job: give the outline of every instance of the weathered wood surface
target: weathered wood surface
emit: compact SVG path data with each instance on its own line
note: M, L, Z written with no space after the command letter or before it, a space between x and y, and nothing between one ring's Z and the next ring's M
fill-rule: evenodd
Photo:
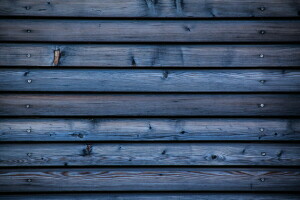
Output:
M150 20L140 20L138 21L126 20L49 20L45 19L41 20L35 19L0 19L0 41L25 41L72 42L299 42L300 21L296 20L283 20L279 21L271 20L266 21L222 20L216 21L198 20L186 21L166 20L162 21Z
M39 0L2 0L0 6L0 15L5 16L38 16L83 17L177 17L187 17L191 18L196 17L210 18L225 17L295 17L299 16L300 5L299 1L287 0L269 0L265 1L257 0L246 1L236 0L235 1L229 0L224 1L216 0L160 0L156 1L150 0L128 0L124 1L120 0L100 0L66 0L62 1L56 0L47 1Z
M103 45L95 44L85 45L79 44L75 45L49 44L9 44L3 43L0 47L0 66L54 66L54 51L60 49L60 58L57 66L74 67L84 66L97 67L166 67L300 67L300 45L118 45L114 44L108 45Z
M33 91L88 92L251 92L255 91L278 92L300 92L300 70L204 70L113 70L69 70L56 70L50 69L46 70L36 69L2 69L0 72L0 91Z
M272 94L265 95L261 94L168 94L157 95L153 94L92 94L88 95L84 94L0 94L0 115L3 116L300 116L299 94L280 94L276 95Z
M150 166L157 165L165 166L168 165L186 165L203 166L218 165L239 166L243 165L248 166L269 166L273 165L278 166L296 166L300 165L300 146L297 144L255 144L244 143L240 144L234 143L179 143L174 144L168 143L131 143L89 144L53 143L49 144L0 144L0 166L4 166L8 167L13 166L81 166L130 165Z
M0 141L208 141L229 140L255 141L264 140L269 141L278 140L283 141L300 140L300 119L250 119L230 119L226 118L214 119L194 118L186 119L182 118L174 119L160 119L150 118L138 119L134 118L130 119L102 119L98 118L90 119L51 118L37 119L24 119L2 118L0 121Z
M231 193L194 193L169 193L171 192L163 193L157 193L153 192L149 193L145 192L141 193L119 193L116 192L112 193L95 193L73 194L47 194L49 193L41 194L33 194L11 195L0 195L0 200L76 200L137 200L167 200L193 200L197 199L206 200L242 200L295 200L299 200L300 196L299 194L289 194L267 193Z
M124 169L72 169L68 168L66 169L1 169L0 178L1 192L23 192L70 191L265 191L298 191L300 186L300 173L298 169L242 169L216 168L183 168L179 169L171 168L161 168L157 169L153 168Z

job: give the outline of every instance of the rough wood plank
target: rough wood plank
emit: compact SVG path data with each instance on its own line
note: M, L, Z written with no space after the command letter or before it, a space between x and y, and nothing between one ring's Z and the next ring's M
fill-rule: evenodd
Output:
M2 118L0 121L0 141L192 141L241 140L257 141L262 140L270 141L277 140L300 140L300 119L230 119L226 118L220 119L195 119L197 118L184 119L180 118L176 119L155 119L151 118L137 119L101 119L97 118L91 119L72 119L68 118L60 119L51 118L39 119L24 119Z
M300 21L296 20L244 21L223 20L215 21L200 20L184 21L166 20L162 21L150 20L142 20L138 21L126 20L65 20L11 19L0 19L0 41L28 41L68 42L159 42L296 42L300 41L299 33L300 29Z
M0 72L0 91L34 91L87 92L252 92L256 91L263 92L300 92L300 70L123 70L52 70L30 69L2 69Z
M142 200L167 200L193 200L197 199L208 200L244 200L284 200L299 200L300 195L296 194L285 194L263 193L252 194L250 193L245 193L241 194L237 193L216 193L218 194L210 193L169 193L154 193L156 192L148 193L147 192L141 193L120 193L114 192L113 194L101 193L69 194L33 194L11 195L0 195L0 200L73 200L77 199L84 200Z
M58 66L73 67L85 66L96 67L131 67L135 68L142 67L227 67L300 67L300 45L117 45L113 44L109 45L101 45L97 44L85 45L72 45L32 44L7 44L3 43L0 47L0 66L53 66L54 57L54 51L59 49L61 53Z
M148 0L128 0L124 1L118 0L113 1L109 0L84 0L66 0L62 1L56 0L47 1L39 0L2 0L0 6L0 15L5 16L46 16L83 17L190 17L202 17L206 18L227 17L295 17L299 16L300 5L299 1L287 0L270 0L266 1L256 0L247 1L237 0L234 1L230 0L178 0L174 1L170 0L160 0L156 1Z
M300 173L298 169L250 169L194 168L184 168L178 169L170 168L148 169L150 168L127 169L69 169L1 169L0 178L1 192L28 192L37 191L41 192L52 191L265 191L298 191L300 184Z
M63 94L0 94L0 115L3 116L300 116L299 94L276 94L278 95L248 94L239 95L233 94L164 94L160 95L154 94L79 94L78 95L72 94L67 95Z
M0 166L10 167L13 166L94 166L117 165L132 165L149 166L158 165L162 166L171 165L175 166L182 165L207 166L219 165L222 166L239 166L243 165L248 166L269 166L274 165L279 166L296 166L300 165L300 146L297 144L254 144L244 143L240 144L236 143L183 143L179 144L163 143L136 143L130 144L126 143L94 144L92 143L88 144L53 143L49 144L0 144Z

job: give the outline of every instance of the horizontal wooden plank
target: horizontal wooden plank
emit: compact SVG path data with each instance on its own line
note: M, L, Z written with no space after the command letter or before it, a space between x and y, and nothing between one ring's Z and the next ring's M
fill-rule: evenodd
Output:
M132 165L149 166L158 165L162 166L171 165L175 166L182 165L209 166L219 165L224 166L242 166L240 165L268 166L272 165L279 166L296 166L300 165L300 146L297 144L280 144L222 143L182 143L178 144L166 143L139 143L129 144L131 143L89 144L55 143L47 144L38 144L0 144L0 166L94 166L117 165Z
M0 47L0 66L54 66L54 51L60 49L60 58L57 66L74 67L84 66L95 67L132 67L136 68L141 67L236 67L300 67L300 45L118 45L114 44L108 45L101 45L97 44L83 45L25 44L7 44L3 43Z
M159 95L151 94L92 94L88 95L84 94L14 94L0 94L0 115L3 116L300 116L299 94L279 94L275 95L251 94L244 94L240 95L234 94L166 94Z
M176 1L166 0L160 0L156 1L148 0L144 1L140 0L113 1L109 0L103 0L99 1L95 0L66 0L62 1L56 0L47 1L37 0L2 0L0 7L0 16L42 16L85 17L190 17L188 18L195 17L213 18L220 17L295 17L299 16L300 4L298 1L288 0L271 0L265 1L257 0L245 1L239 0L235 1L229 0L222 1L210 0L180 0Z
M150 168L128 169L69 169L1 169L0 178L1 192L28 192L37 191L41 192L52 191L265 191L298 191L300 184L300 173L298 169L246 169L198 168L183 168L179 169L171 168L148 169Z
M189 92L252 92L256 91L263 92L296 92L300 91L300 70L123 70L69 70L55 70L51 69L47 70L37 69L2 69L0 72L0 91L43 91L96 92Z
M300 25L300 21L296 20L283 20L277 21L273 20L267 21L233 21L228 20L214 21L201 20L183 21L167 20L161 21L141 20L137 21L127 20L63 20L13 19L0 19L0 41L29 41L68 42L159 42L296 42L300 41L299 35Z
M176 119L156 119L152 118L126 119L76 119L64 118L24 119L2 118L0 121L0 141L190 141L243 140L257 141L262 140L270 141L277 140L285 141L296 140L300 140L300 119L229 119L228 118L214 119L195 118L185 119L180 118Z
M72 200L76 199L87 200L140 200L149 200L153 199L158 200L193 200L197 199L214 200L218 199L219 200L254 200L252 199L259 200L299 200L300 195L296 194L289 194L259 193L255 194L249 193L216 193L218 194L212 193L159 193L146 193L148 192L140 193L119 193L115 192L113 193L95 193L73 194L33 194L11 195L0 195L0 200Z

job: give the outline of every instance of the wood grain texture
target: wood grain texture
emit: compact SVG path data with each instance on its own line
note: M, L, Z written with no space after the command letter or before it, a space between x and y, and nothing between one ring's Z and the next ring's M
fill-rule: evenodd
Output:
M300 140L300 119L250 119L244 118L234 119L222 118L216 119L194 118L186 119L182 118L174 119L135 118L121 119L101 119L97 118L91 119L50 118L40 119L25 119L2 118L0 121L0 141L214 141L218 140L247 141L281 141Z
M300 148L298 144L258 144L218 143L182 143L178 144L164 143L138 143L130 144L126 143L94 144L93 143L87 144L52 143L50 144L0 144L0 166L4 166L8 167L15 166L87 166L136 165L145 166L150 165L171 166L169 165L178 166L182 165L207 166L219 165L222 166L239 166L243 165L248 166L296 166L300 165Z
M23 69L2 69L0 72L0 91L41 91L80 92L252 92L256 91L263 92L300 92L300 70L123 70L57 70Z
M266 1L256 0L247 1L235 0L234 1L230 0L223 1L219 0L179 0L175 1L169 0L160 0L156 1L148 0L128 0L124 1L118 0L103 0L99 1L95 0L66 0L62 1L56 0L47 1L39 0L2 0L0 7L0 15L5 16L40 16L81 17L187 17L191 18L196 17L210 18L225 17L295 17L299 16L300 4L298 1L288 0L270 0Z
M165 193L154 193L156 192L148 193L147 192L141 193L133 193L135 194L127 193L119 193L116 192L112 193L96 193L74 194L33 194L11 195L0 195L0 200L154 200L152 199L159 200L193 200L197 199L206 200L242 200L284 200L299 200L300 195L294 194L285 194L263 193L252 194L250 193L245 193L241 194L237 193L219 193L215 194L211 193Z
M129 169L124 168L122 169L69 169L1 169L0 178L1 192L23 192L70 191L265 191L298 191L299 186L300 173L298 169L232 169L228 168L224 169L220 168L183 168L179 169L169 168L151 169L147 168Z
M300 45L118 45L114 44L106 45L93 44L85 45L80 44L75 45L49 44L11 44L3 43L0 47L0 66L53 66L55 58L54 51L58 49L61 51L58 66L69 67L83 67L87 66L92 67L129 67L133 68L144 67L282 67L300 67Z
M79 94L0 94L0 101L1 106L0 111L0 116L300 116L299 94L291 94L265 95L261 94L251 95L245 94L241 95L231 94L167 94L160 95L150 94L93 94L89 95Z
M11 19L0 19L0 41L24 41L28 42L32 41L65 42L296 42L300 41L299 33L300 29L300 21L296 20L274 20L264 21L224 20L214 21L200 20L184 21L166 20L162 21L150 20L141 20L137 21L127 20L65 20Z

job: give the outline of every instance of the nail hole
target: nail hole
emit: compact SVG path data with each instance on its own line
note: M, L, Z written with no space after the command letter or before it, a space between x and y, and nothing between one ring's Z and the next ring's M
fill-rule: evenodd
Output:
M212 155L211 157L213 160L217 158L217 156L216 155Z

